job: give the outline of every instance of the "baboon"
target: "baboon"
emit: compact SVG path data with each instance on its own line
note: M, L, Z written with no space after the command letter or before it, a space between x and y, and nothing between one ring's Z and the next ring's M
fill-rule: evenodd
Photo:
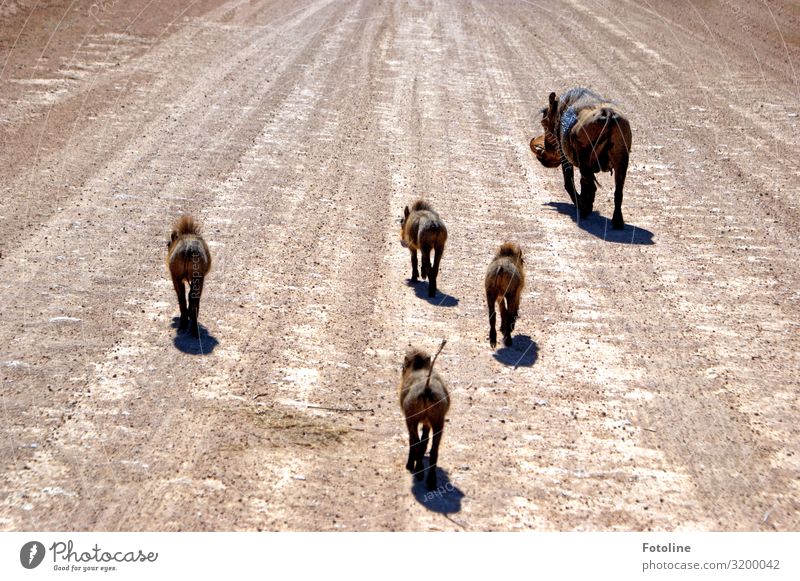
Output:
M447 229L439 216L428 203L422 200L417 200L410 208L406 206L404 210L404 216L401 220L401 244L409 249L411 254L412 275L411 280L416 282L419 277L417 255L417 250L421 251L422 259L421 279L428 279L428 297L435 297L437 290L437 279L441 258L447 238ZM432 249L436 252L432 266L430 258Z
M550 133L546 133L539 136L532 138L530 142L530 148L542 165L548 168L554 168L561 165L561 155L559 146L554 134Z
M426 484L428 490L434 490L437 486L436 468L438 460L438 452L445 421L445 416L449 409L450 403L449 393L441 376L432 370L432 361L430 355L416 348L408 351L404 359L400 389L400 404L404 413L409 433L409 453L406 468L414 474L416 480L422 480L424 475L423 459L431 430L433 435ZM420 422L422 426L422 435L420 439L418 430Z
M168 246L167 264L178 299L180 310L180 329L186 329L189 325L192 337L199 338L199 325L198 321L199 303L202 294L204 278L209 272L211 265L211 256L208 246L200 234L199 224L189 215L182 215L175 221ZM189 284L189 291L188 308L184 281Z
M589 216L593 208L597 181L594 174L600 172L613 172L615 184L614 201L615 206L612 221L613 229L624 229L624 221L621 209L624 187L632 141L631 129L628 121L614 104L586 88L573 88L558 97L554 91L550 93L547 107L543 108L541 124L545 131L544 148L538 149L532 141L531 145L541 163L547 167L553 167L552 157L553 144L557 143L561 158L564 186L583 219ZM580 173L580 195L575 190L573 166L578 166Z
M489 340L492 348L496 347L497 337L495 323L496 318L495 303L499 303L501 319L501 332L503 336L504 345L508 347L512 346L511 334L514 329L520 303L521 295L525 282L524 263L521 249L516 243L503 243L488 268L485 279L486 296L489 312Z

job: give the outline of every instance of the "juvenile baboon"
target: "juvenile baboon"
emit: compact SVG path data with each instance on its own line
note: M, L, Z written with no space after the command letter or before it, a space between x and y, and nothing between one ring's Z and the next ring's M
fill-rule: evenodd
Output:
M530 148L542 165L548 168L553 168L561 166L561 156L559 144L554 134L550 133L546 133L539 136L532 138L530 142Z
M485 279L485 286L489 315L490 330L489 335L490 344L493 349L496 345L497 337L495 326L495 303L499 303L501 319L501 330L505 347L510 347L512 343L511 333L514 329L519 307L521 295L525 282L524 263L521 249L516 243L503 243L488 268Z
M175 221L168 246L167 264L178 299L180 310L180 329L185 329L189 326L193 337L199 337L199 326L198 322L199 304L202 292L204 279L211 267L211 257L209 249L206 243L200 235L199 225L190 215L182 215ZM184 281L189 284L189 290L188 309Z
M428 297L435 297L437 289L437 279L441 258L447 238L447 229L439 216L428 203L422 200L417 200L410 208L406 206L404 210L404 216L401 221L401 243L408 248L411 254L412 274L411 281L417 281L420 274L418 271L417 250L421 251L422 259L421 278L429 280ZM432 266L430 258L432 249L436 252Z
M445 416L449 409L450 403L449 393L441 376L432 370L432 361L430 355L419 349L410 349L404 359L400 389L400 404L404 413L409 434L409 454L406 468L412 472L417 480L423 480L424 469L423 458L427 447L430 431L433 435L426 484L428 490L434 490L437 486L436 468L438 460L438 452L445 421ZM418 430L420 422L422 426L422 437L420 438Z

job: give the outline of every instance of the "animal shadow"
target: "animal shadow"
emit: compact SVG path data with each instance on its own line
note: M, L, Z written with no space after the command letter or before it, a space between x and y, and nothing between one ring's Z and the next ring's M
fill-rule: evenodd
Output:
M459 299L442 291L437 288L437 294L433 297L428 297L428 283L425 281L413 281L407 278L406 284L414 289L415 293L418 298L422 299L435 306L448 307L456 307L459 303Z
M574 204L565 202L549 202L545 205L561 214L568 215L583 230L596 237L608 242L632 245L654 245L653 233L646 229L626 223L623 230L616 230L612 228L611 220L594 211L586 218L578 218L577 210Z
M451 482L446 471L437 466L436 468L437 482L437 488L432 491L428 491L424 481L419 481L413 480L411 491L417 501L428 510L445 515L458 513L461 509L461 501L465 494ZM428 458L425 458L426 469L427 471Z
M205 326L199 324L199 338L193 338L188 329L184 330L179 329L180 318L174 316L171 327L176 330L176 334L173 340L175 347L181 352L192 355L209 355L219 343L217 339L209 333Z
M513 343L512 347L502 347L497 349L493 355L496 360L506 365L516 367L530 367L534 365L538 357L538 346L536 342L532 340L530 336L526 335L512 335Z

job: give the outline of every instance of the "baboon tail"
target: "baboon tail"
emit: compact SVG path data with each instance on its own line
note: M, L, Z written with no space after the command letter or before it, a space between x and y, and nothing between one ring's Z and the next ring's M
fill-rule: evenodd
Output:
M200 225L191 215L181 215L175 222L173 228L179 235L192 234L200 234Z
M422 398L428 401L433 401L433 392L429 385L427 386L426 386L422 394Z
M411 209L413 211L422 211L424 210L431 211L432 209L431 205L426 201L419 199L414 202Z

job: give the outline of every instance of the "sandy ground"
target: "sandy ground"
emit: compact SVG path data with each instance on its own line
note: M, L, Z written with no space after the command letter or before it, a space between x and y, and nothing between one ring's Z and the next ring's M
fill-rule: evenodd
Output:
M128 1L0 1L0 378L0 529L13 530L800 530L800 311L798 169L800 10L795 2L558 2ZM601 175L595 215L577 225L558 171L541 168L527 149L547 93L585 84L616 100L632 120L634 146L623 208L628 225L623 233L610 232L612 180ZM436 366L450 385L452 404L440 455L442 491L431 498L404 470L407 436L396 398L402 354L411 343L433 351L442 337L450 340ZM170 223L182 211L202 219L215 262L201 304L202 340L175 331L177 303L163 263ZM505 239L522 244L529 276L512 349L490 350L482 281L494 250ZM419 195L431 201L450 232L435 300L408 282L410 262L398 239L401 208Z

